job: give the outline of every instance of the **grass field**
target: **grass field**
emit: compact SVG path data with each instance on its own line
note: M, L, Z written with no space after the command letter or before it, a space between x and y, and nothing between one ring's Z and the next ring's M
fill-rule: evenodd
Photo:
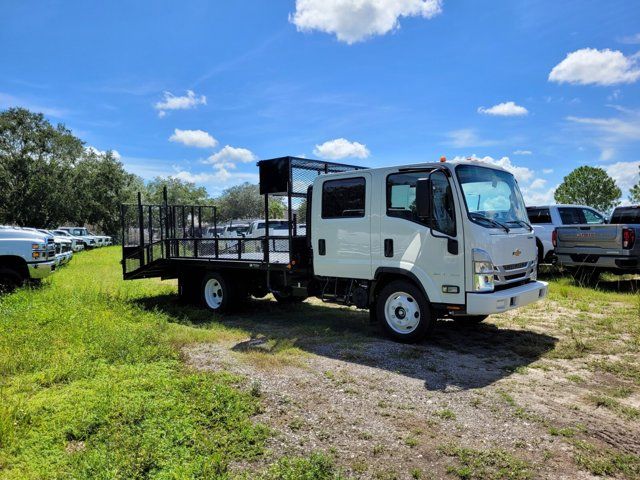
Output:
M551 278L550 299L519 312L504 314L469 332L444 324L433 340L417 346L402 346L382 339L363 312L309 302L285 310L271 301L254 301L238 314L221 319L202 309L179 304L173 283L151 280L122 282L118 247L82 253L38 288L26 288L0 299L0 478L211 478L318 479L347 477L384 478L529 478L576 471L581 479L593 474L640 478L640 460L633 448L640 445L640 299L636 282L607 279L597 288L580 288L567 278ZM415 403L388 399L415 389ZM328 414L336 403L352 409L352 415ZM498 431L507 424L515 436L506 442ZM486 439L475 442L485 428Z

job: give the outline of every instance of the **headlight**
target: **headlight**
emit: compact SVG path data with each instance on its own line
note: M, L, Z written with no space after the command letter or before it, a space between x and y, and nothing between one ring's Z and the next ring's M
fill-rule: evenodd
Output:
M473 266L474 272L473 287L475 291L482 292L490 292L494 290L494 266L490 256L487 252L481 249L473 249L472 253L473 255Z
M530 279L531 281L535 281L537 280L538 262L537 256L536 256L533 261L532 264L532 270L530 275Z

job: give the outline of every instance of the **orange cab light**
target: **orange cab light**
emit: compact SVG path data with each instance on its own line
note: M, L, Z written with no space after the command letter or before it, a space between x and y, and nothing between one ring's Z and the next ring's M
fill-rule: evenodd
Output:
M440 161L442 163L446 162L446 160L447 160L445 156L441 156Z

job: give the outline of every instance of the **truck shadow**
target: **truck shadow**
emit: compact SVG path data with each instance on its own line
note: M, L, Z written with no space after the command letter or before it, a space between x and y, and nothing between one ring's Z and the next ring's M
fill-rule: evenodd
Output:
M192 305L185 305L173 294L139 299L134 301L140 308L164 312L169 317L169 321L205 329L216 323L247 332L247 338L230 346L233 351L244 352L254 350L278 356L285 348L295 347L310 353L339 361L348 362L420 379L428 390L453 391L480 388L491 384L529 365L554 348L557 338L537 332L497 327L491 323L462 327L450 321L439 321L432 338L415 345L404 345L386 339L377 325L369 324L369 313L345 307L336 307L308 301L297 305L280 305L270 300L254 300L246 302L237 313L221 316Z

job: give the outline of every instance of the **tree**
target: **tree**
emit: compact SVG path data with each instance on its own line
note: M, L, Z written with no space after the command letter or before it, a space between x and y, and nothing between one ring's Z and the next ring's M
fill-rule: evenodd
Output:
M590 206L600 211L605 212L611 210L614 206L618 205L622 193L612 178L601 168L587 166L583 166L574 170L564 178L562 183L555 192L554 197L558 203L564 203L585 205Z
M214 203L218 207L219 217L221 221L235 219L264 218L264 198L259 192L259 186L245 182L245 183L228 188L224 190L221 196L216 199ZM285 208L281 200L277 197L270 197L269 206L269 218L275 219L284 217L285 213Z
M52 126L42 114L34 113L22 108L13 108L0 113L0 222L27 226L42 227L55 226L67 219L76 202L72 181L74 169L84 152L84 144L62 125Z
M634 203L640 203L640 178L637 184L631 188L630 193L629 200ZM639 167L639 174L640 172L640 164Z
M204 205L212 203L205 188L196 186L197 184L174 177L162 178L164 177L157 177L149 182L143 192L143 201L152 204L163 204L163 189L167 186L167 191L168 203L172 205Z

